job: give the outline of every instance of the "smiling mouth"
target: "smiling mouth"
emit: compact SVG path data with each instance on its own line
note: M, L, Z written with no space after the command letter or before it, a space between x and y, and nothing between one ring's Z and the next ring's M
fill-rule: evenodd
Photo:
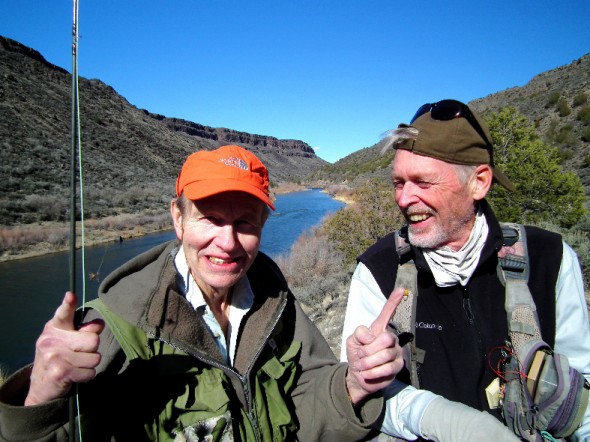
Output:
M232 259L223 259L211 256L207 258L210 259L208 260L214 264L222 265L224 264L228 264L234 262L234 260Z
M430 214L422 213L420 214L408 214L408 220L413 223L417 223L423 221L427 219L431 216Z

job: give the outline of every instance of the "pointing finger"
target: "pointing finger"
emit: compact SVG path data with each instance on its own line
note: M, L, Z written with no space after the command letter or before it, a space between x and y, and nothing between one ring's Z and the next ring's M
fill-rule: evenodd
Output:
M404 296L404 288L399 288L394 290L388 299L379 315L376 319L372 324L370 328L372 332L376 334L380 333L386 329L388 324L395 312L397 308Z

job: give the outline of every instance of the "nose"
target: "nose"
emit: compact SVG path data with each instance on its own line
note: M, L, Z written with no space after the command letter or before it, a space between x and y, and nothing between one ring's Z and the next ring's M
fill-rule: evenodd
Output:
M224 250L230 250L234 248L237 241L237 232L235 228L232 224L225 224L219 227L217 237L217 242L220 247Z
M397 185L395 191L395 197L397 205L401 208L404 209L408 207L413 203L417 202L418 199L413 185L410 181L405 183Z

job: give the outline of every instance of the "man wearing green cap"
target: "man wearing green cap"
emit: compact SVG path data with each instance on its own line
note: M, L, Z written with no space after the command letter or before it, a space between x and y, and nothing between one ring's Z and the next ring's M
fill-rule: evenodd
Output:
M504 287L498 275L499 250L503 249L504 239L501 227L485 198L494 181L510 191L518 190L494 163L493 147L489 131L482 119L464 104L453 99L423 105L410 122L388 132L384 149L392 147L396 150L392 174L396 202L406 220L404 228L381 239L358 258L359 263L352 279L343 334L373 318L395 287L400 286L401 266L412 269L416 293L408 297L414 311L412 345L418 349L412 355L414 362L406 365L419 389L410 386L410 373L401 373L389 388L386 415L382 431L405 440L420 438L442 441L520 440L500 422L503 418L496 402L503 393L494 389L495 378L504 376L502 362L511 352L507 347L508 325ZM556 234L528 225L525 229L529 264L528 287L536 305L542 339L557 352L566 356L570 366L590 380L590 331L580 268L575 252ZM579 417L585 414L580 428L571 436L571 440L590 440L590 411L583 403Z

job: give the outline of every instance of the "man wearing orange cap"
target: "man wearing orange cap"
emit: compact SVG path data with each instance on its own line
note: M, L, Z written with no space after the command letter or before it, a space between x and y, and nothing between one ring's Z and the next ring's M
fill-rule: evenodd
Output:
M411 338L404 347L411 353L405 368L385 394L389 396L383 431L404 440L497 441L521 440L516 435L534 441L570 436L571 440L590 440L590 414L582 375L590 380L590 331L580 266L573 250L557 234L530 226L517 230L510 228L508 233L521 231L519 245L528 247L527 261L523 254L499 255L516 244L505 234L485 198L494 181L512 192L516 188L494 163L492 139L484 121L459 100L443 100L421 106L409 124L402 124L388 135L387 146L396 149L392 177L396 202L407 224L399 231L385 236L361 255L351 283L344 328L344 335L360 324L370 322L380 310L395 286L404 285L412 288L408 293L408 322L413 329L399 329ZM537 330L545 343L562 357L553 360L549 350L541 352L546 361L562 364L577 384L561 379L535 389L538 392L571 390L579 393L579 400L551 403L559 394L533 397L548 397L544 408L532 400L527 405L521 396L508 394L507 381L514 379L509 390L521 393L521 384L532 390L529 367L524 363L526 352L517 350L531 348L529 343L538 342ZM508 294L507 266L500 258L512 258ZM540 379L549 379L551 364L545 363ZM528 348L513 339L525 335ZM508 362L521 363L520 368L506 368ZM547 422L541 413L554 413ZM501 423L505 417L513 432ZM540 318L540 328L532 316Z
M273 260L258 251L262 229L273 203L270 198L267 169L253 154L237 146L225 146L213 151L200 151L188 157L178 177L170 212L178 240L155 248L130 261L107 277L99 289L99 298L87 305L83 326L74 328L75 296L69 292L39 338L34 363L13 375L0 389L0 440L64 440L68 434L67 397L73 393L72 385L76 382L79 395L79 430L87 440L172 440L176 441L285 440L360 440L369 434L371 426L379 423L384 404L378 390L389 384L403 364L397 339L387 325L402 294L398 292L369 327L358 327L346 342L349 364L338 364L320 333L302 311Z

